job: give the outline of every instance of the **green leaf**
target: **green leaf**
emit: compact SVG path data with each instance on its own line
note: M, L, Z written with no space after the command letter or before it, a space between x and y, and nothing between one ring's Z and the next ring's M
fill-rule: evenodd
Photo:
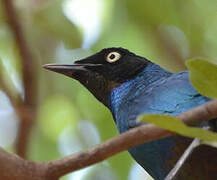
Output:
M204 95L211 98L217 98L217 65L214 64L210 62L200 59L194 59L192 60L188 60L186 63L187 66L190 72L190 79L195 88L203 95Z
M153 114L151 115L141 115L138 119L139 122L146 122L151 123L162 128L169 130L169 131L177 133L181 135L193 138L200 138L201 140L208 141L217 141L217 133L199 128L195 127L191 127L184 124L182 121L175 117L167 115L161 115Z

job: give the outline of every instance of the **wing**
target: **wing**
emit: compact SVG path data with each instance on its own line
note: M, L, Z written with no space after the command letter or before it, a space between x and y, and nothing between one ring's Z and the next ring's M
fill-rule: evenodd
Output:
M195 107L205 103L212 100L208 98L199 94L194 88L191 84L188 77L188 72L181 72L183 73L174 74L168 78L157 81L146 88L137 95L137 97L129 98L123 103L124 107L119 110L124 109L125 113L127 112L127 121L130 127L136 126L135 119L136 121L137 116L143 113L148 114L168 114L174 116L189 110ZM135 94L135 92L130 92L130 94Z

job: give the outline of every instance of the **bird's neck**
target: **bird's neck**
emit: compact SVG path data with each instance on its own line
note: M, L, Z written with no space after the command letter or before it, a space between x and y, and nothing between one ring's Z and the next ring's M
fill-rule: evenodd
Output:
M150 62L149 62L147 66L134 78L128 81L127 81L120 86L112 90L109 97L109 108L114 116L115 112L116 113L119 108L120 104L127 98L130 98L130 96L135 96L145 89L147 87L151 85L156 81L169 76L173 74L172 73L167 71L159 66ZM133 94L130 93L132 92Z

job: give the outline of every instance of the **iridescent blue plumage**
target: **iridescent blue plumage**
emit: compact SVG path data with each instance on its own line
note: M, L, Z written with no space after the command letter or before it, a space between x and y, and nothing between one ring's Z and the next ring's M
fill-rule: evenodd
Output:
M110 97L110 107L120 133L122 133L133 127L137 126L136 120L137 116L144 113L147 114L167 114L175 116L176 115L189 110L210 100L209 98L202 96L194 89L189 80L188 72L183 72L175 74L166 71L155 64L149 63L146 68L133 79L126 82L112 91ZM169 170L166 166L168 159L173 158L172 151L175 145L175 138L171 137L167 138L144 144L128 150L138 163L142 166L156 179L160 180L164 179Z
M123 48L107 48L97 53L82 60L77 61L71 65L45 65L46 68L56 72L64 74L77 80L81 83L101 102L110 109L112 113L120 134L139 125L135 122L139 114L163 114L176 115L189 110L195 107L205 103L211 99L201 95L194 89L189 80L188 72L175 73L171 73L163 69L159 66L142 57L138 56ZM177 161L191 142L190 138L179 136L173 136L134 147L129 151L136 161L157 180L163 180L169 171L173 168ZM217 179L217 157L217 151L213 148L204 145L195 149L192 155L187 160L177 176L176 180L208 180Z

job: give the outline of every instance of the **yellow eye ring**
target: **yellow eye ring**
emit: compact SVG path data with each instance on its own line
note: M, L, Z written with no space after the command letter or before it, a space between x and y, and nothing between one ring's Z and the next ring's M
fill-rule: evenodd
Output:
M107 55L106 60L107 62L111 63L115 62L120 59L121 55L120 53L113 51L115 52L111 52Z

